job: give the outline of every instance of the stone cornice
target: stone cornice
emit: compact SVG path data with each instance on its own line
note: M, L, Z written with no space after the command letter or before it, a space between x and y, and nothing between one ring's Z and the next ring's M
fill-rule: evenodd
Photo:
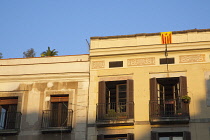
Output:
M164 52L165 50L165 45L163 44L155 44L153 45L149 45L131 46L114 47L95 49L91 49L90 52L90 57L111 56L114 55L122 55L133 54L150 53L155 53ZM199 42L194 42L176 43L168 44L168 52L184 51L193 50L197 50L210 49L210 41L203 41Z

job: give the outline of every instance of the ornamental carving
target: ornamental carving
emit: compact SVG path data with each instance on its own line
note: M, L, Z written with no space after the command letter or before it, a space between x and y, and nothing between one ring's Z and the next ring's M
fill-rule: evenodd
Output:
M126 65L131 66L135 66L150 65L155 65L155 57L151 57L147 58L142 58L128 59L128 63L127 61L128 64Z
M180 62L181 63L185 63L200 62L205 62L205 54L197 54L195 55L183 55L179 56Z
M105 62L103 61L92 61L92 69L98 69L106 67L105 66Z

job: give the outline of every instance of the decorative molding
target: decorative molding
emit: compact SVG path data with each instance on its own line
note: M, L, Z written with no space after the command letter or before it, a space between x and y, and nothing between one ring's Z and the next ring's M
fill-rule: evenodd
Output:
M105 61L92 61L92 69L96 69L105 68Z
M185 63L200 62L205 62L205 54L197 54L193 55L183 55L179 56L180 63Z
M136 66L151 65L155 65L155 57L150 57L146 58L142 58L128 59L127 61L127 65L130 66Z
M63 89L59 90L49 90L45 91L46 96L55 95L56 95L63 94L61 95L65 94L67 95L68 94L73 94L75 91L75 89L61 90Z

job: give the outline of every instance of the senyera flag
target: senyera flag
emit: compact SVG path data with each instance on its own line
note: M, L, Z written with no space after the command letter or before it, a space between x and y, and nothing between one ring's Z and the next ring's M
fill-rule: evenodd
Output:
M161 32L161 40L162 44L168 44L172 43L172 32Z

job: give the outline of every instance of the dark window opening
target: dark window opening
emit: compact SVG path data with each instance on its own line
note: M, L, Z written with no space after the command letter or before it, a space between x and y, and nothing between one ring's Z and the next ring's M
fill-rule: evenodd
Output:
M109 68L119 67L123 67L123 61L112 61L114 62L109 62Z
M97 138L97 140L134 140L134 134L133 133L129 133L127 134L119 134L105 135L101 134L103 135L98 135Z
M160 58L160 64L174 64L175 63L174 58Z
M127 79L129 80L113 81L103 81L99 82L99 93L97 109L97 119L114 119L133 118L134 114L133 94L133 80Z
M17 108L18 98L16 97L1 97L0 100L0 129L15 129L16 127L17 122L18 124L17 120L19 119L19 115L21 115L17 113Z
M51 118L51 126L54 127L60 127L65 126L67 125L68 109L68 95L55 95L51 96L51 111L52 109L51 115L52 113Z
M191 137L190 132L186 131L182 132L156 132L152 131L151 134L151 140L191 140Z
M168 117L186 118L186 120L190 120L189 119L189 105L184 103L183 102L181 99L182 96L187 95L187 82L186 77L182 76L181 77L161 78L154 78L150 79L150 119L152 119ZM186 121L187 124L188 121Z
M127 140L127 134L118 134L114 135L104 135L104 139L108 139L111 140L109 139L114 140L119 140L124 139L122 140Z
M161 112L162 115L169 116L176 113L177 111L181 109L180 95L179 88L179 78L175 77L177 78L159 78L157 79L158 93L158 99L159 103Z
M180 97L179 88L179 78L177 77L173 78L158 78L157 80L158 92L158 96L159 100L171 100L176 99Z
M50 110L43 110L42 118L42 122L41 126L42 130L42 133L55 132L61 132L59 131L66 132L71 132L72 128L72 127L73 109L68 109L69 107L68 108L69 95L51 95L50 100Z
M126 112L126 105L127 99L126 101L127 97L126 99L127 96L126 81L109 81L111 82L106 82L106 96L107 110L106 110L107 112L111 110L115 111L116 112Z

